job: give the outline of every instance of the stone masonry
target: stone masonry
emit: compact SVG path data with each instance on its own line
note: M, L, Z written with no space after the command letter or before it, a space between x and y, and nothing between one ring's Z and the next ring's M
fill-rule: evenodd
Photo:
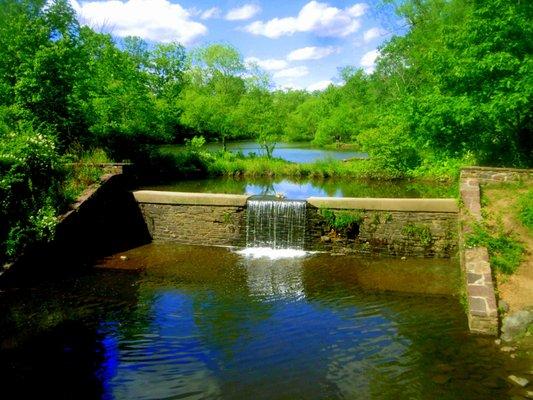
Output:
M529 181L533 180L533 169L527 169L505 168L487 167L466 167L461 170L461 180L473 178L477 179L479 184L519 181Z
M529 169L498 168L492 167L466 167L461 170L460 187L461 197L464 205L460 217L461 222L460 239L460 259L465 275L467 296L469 325L472 332L490 335L498 335L498 313L494 285L487 247L466 248L464 244L465 237L471 230L471 224L482 221L480 194L480 185L506 182L533 181L533 170Z
M466 290L468 309L467 313L470 330L475 333L490 335L498 335L498 313L494 286L488 252L486 247L466 248L464 244L464 238L471 230L471 223L481 221L480 187L478 179L473 177L461 177L460 190L464 207L461 214L461 243L462 250L460 255L461 263L466 279Z
M457 218L458 208L454 199L362 199L308 198L306 228L306 249L346 253L379 254L397 256L438 257L447 258L455 255L457 248ZM134 194L153 240L206 245L241 246L245 244L246 217L246 206L247 196L233 195L147 191L139 191ZM353 238L331 235L323 217L319 212L321 208L356 211L363 216L357 234Z
M141 211L144 216L148 229L154 241L174 241L187 244L208 245L237 246L243 245L244 239L244 207L218 206L186 205L140 204Z
M457 251L457 213L451 212L429 212L374 210L356 210L362 219L357 228L357 233L351 237L345 234L335 232L329 228L318 208L310 206L308 210L307 247L313 250L322 250L338 253L375 254L393 256L407 256L437 258L446 258L453 257ZM347 209L338 209L342 211L351 211Z
M148 191L139 191L134 194L145 220L149 233L154 241L175 241L180 243L202 245L239 246L244 245L245 227L245 208L247 196L192 193L179 193Z

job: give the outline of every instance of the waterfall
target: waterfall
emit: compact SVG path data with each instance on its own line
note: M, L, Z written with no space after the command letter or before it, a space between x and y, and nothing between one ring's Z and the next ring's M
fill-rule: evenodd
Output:
M248 200L247 204L246 237L246 246L250 251L262 249L264 254L270 256L268 252L274 250L299 250L298 254L303 252L305 241L306 209L306 201L286 200L278 199L270 197L254 198Z

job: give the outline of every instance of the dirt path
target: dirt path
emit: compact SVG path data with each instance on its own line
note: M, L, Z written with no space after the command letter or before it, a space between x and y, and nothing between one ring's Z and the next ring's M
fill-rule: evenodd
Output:
M496 224L503 223L506 232L512 232L517 235L526 248L526 252L522 262L516 272L511 277L497 272L496 277L499 298L503 300L509 304L510 312L514 312L527 307L533 307L533 238L526 227L525 227L515 218L516 202L519 196L527 191L527 188L521 189L501 187L495 188L488 187L483 189L483 194L486 199L488 204L484 207L487 213L486 218L490 224Z

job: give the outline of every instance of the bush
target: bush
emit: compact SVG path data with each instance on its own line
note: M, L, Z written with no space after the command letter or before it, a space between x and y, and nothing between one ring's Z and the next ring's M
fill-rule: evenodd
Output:
M348 211L336 211L326 208L321 208L319 212L329 227L329 229L333 229L335 232L343 234L347 236L356 236L359 231L359 225L363 222L364 218L363 212L358 210Z
M62 192L60 183L63 176L63 172L60 163L60 158L56 150L55 138L48 133L35 131L30 125L20 126L18 130L3 134L0 139L0 218L3 222L0 227L0 262L4 262L14 258L23 252L26 246L37 241L46 241L52 238L55 230L57 209L62 202Z
M207 160L211 155L206 155L201 152L189 147L178 152L169 152L161 151L157 146L142 146L132 159L137 176L145 183L154 183L194 177L205 176L208 170Z
M421 162L421 158L417 150L408 133L408 128L398 121L389 118L389 121L383 121L383 125L378 128L368 129L364 131L359 135L358 140L364 150L369 154L370 158L368 165L369 170L388 175L392 177L400 178L408 176L409 172L417 168Z

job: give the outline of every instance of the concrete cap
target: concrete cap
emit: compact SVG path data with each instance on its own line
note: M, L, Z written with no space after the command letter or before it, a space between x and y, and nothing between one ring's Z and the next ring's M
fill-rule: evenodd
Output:
M201 205L220 206L245 206L248 196L246 195L222 194L200 193L174 192L162 191L140 190L142 191L134 191L133 194L138 203L165 204Z
M344 198L322 197L311 197L307 199L308 203L316 207L324 207L334 209L352 209L371 210L394 211L431 212L458 213L458 208L457 202L454 198L440 199L387 198Z

